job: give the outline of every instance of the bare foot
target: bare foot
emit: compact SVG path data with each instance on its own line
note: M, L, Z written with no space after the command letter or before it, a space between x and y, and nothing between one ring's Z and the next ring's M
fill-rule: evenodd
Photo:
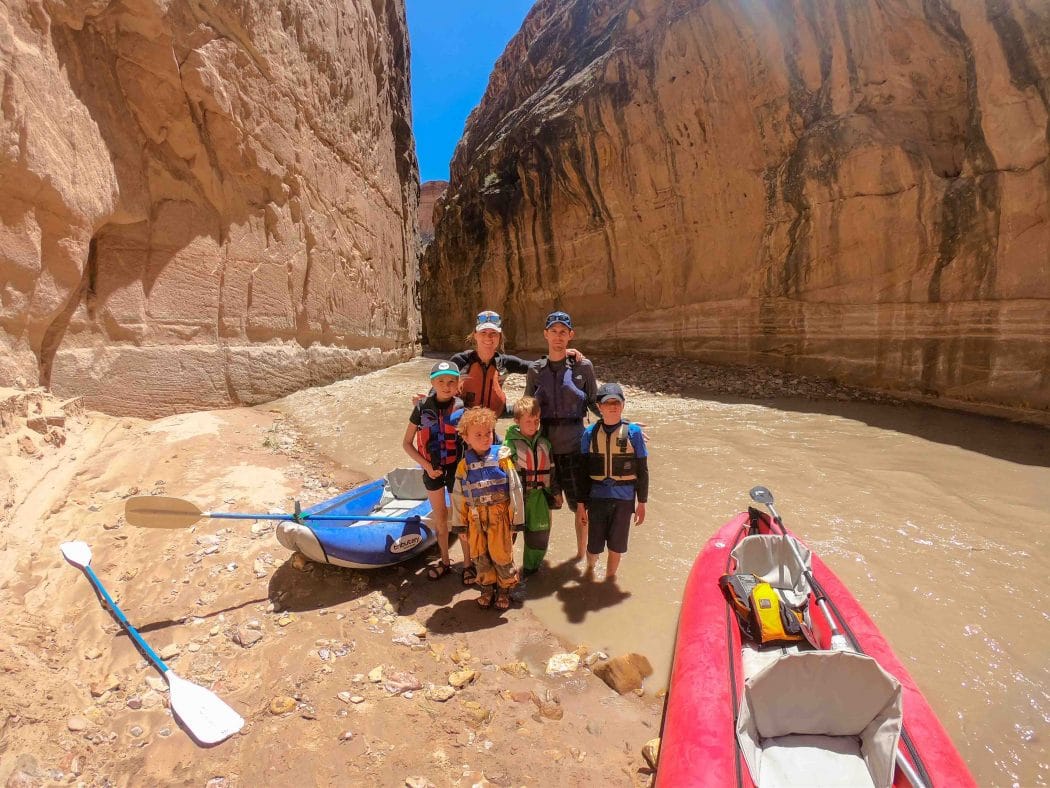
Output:
M573 560L576 562L583 560L586 556L585 552L580 552L575 556Z
M605 582L615 582L616 574L614 573L612 574L607 574L604 579Z
M583 574L584 579L589 580L594 580L595 564L588 564Z

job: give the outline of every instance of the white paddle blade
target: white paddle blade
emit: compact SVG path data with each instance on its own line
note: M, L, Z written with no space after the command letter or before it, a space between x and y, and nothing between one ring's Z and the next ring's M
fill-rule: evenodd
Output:
M180 529L190 527L201 519L202 513L200 509L189 501L165 496L138 496L127 499L125 506L125 516L128 524L139 527Z
M241 730L245 720L233 709L212 692L181 677L170 670L165 674L170 690L170 704L173 712L197 740L203 744L217 744Z
M82 541L72 541L63 543L59 546L64 558L71 564L82 569L91 563L92 553L88 544Z

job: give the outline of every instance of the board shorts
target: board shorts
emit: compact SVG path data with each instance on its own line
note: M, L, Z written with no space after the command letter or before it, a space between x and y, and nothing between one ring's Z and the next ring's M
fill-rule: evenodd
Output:
M602 498L592 498L588 504L588 539L587 552L593 555L601 554L607 545L610 551L618 553L626 553L632 516L634 512L634 501Z

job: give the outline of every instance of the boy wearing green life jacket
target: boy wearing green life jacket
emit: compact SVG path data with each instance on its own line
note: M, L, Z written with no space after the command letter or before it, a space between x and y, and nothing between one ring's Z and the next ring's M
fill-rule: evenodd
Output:
M551 504L560 494L560 488L553 472L553 453L549 440L540 433L541 417L539 404L533 397L523 397L517 401L513 407L514 424L508 428L503 444L510 452L521 480L525 496L525 524L523 566L523 574L529 575L538 571L548 548L551 523Z

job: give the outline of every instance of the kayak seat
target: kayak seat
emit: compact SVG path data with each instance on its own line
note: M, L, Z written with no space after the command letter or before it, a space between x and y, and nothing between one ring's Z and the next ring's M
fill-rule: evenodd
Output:
M427 492L422 479L422 471L418 468L399 468L391 471L386 475L387 486L385 492L390 494L394 499L418 501L427 500Z
M784 655L745 683L736 729L737 738L755 784L761 788L816 788L820 786L868 786L889 788L893 780L896 752L902 724L901 685L870 657L852 652L811 651Z
M789 537L781 535L753 535L743 538L732 551L731 556L736 562L735 573L752 573L782 592L785 599L793 605L801 605L805 603L810 592L810 587L804 572L811 569L811 551L796 540L795 544L804 563L799 563L787 541Z

